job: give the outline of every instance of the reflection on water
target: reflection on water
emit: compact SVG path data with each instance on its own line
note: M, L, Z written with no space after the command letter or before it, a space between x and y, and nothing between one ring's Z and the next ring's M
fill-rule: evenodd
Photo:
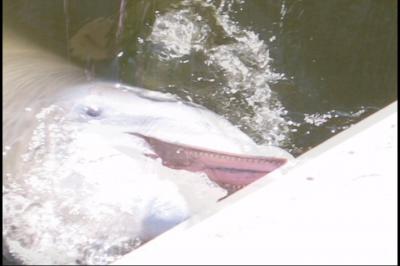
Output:
M19 0L10 0L3 3L5 23L50 50L62 55L75 63L84 67L88 78L103 78L163 92L170 92L187 101L203 105L228 119L257 142L278 145L285 148L295 155L302 153L396 99L397 69L396 1L348 0L319 1L255 0L250 1L220 0L213 1L139 0L135 1L43 0L39 1Z

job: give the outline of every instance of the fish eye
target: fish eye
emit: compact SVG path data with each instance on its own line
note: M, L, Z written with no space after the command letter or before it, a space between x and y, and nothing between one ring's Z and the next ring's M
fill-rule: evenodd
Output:
M86 114L87 115L91 117L97 118L98 117L101 115L102 111L99 107L95 106L86 106L84 109L84 110Z

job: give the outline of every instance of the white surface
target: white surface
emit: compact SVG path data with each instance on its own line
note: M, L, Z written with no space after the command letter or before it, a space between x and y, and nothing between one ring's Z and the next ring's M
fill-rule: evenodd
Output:
M222 202L213 210L208 210L167 232L116 262L116 264L292 264L397 264L397 101L389 106L329 140L295 160L293 164L286 166L264 178L259 180Z

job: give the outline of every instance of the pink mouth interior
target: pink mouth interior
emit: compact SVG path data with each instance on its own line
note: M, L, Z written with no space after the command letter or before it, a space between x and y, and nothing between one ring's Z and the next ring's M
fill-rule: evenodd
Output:
M231 190L236 190L249 184L285 164L287 160L283 158L266 157L258 156L251 156L232 154L204 149L185 145L171 143L155 138L136 133L128 133L143 138L152 148L155 154L150 156L153 158L161 158L163 165L173 169L181 169L194 172L204 172L212 180L221 186Z

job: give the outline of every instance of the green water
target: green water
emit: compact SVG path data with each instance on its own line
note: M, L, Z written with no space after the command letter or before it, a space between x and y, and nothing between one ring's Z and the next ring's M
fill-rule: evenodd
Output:
M102 78L155 90L176 94L184 100L201 104L227 118L259 143L279 145L297 156L367 116L397 99L397 0L303 0L199 1L144 0L126 1L92 0L3 0L4 27L11 27L48 49L87 69L88 77Z
M397 99L397 2L388 0L382 1L369 0L297 1L267 1L263 0L243 1L108 1L77 0L61 1L45 0L31 1L5 1L4 11L5 22L48 48L91 70L93 76L119 81L149 89L175 93L186 100L201 104L227 118L258 142L279 145L298 155L318 144L352 124ZM82 40L84 48L80 50L71 40L90 23L94 25L88 32L94 33L92 40ZM163 38L171 38L160 31L158 36L154 33L160 20L160 25L182 39L179 43L163 43ZM264 50L250 51L253 40L240 40L244 32L257 34L257 41L265 46ZM237 59L240 69L230 69L222 64L228 57ZM193 23L192 33L178 32L187 30L188 23ZM228 32L231 25L237 25L236 31ZM98 31L105 36L97 38L93 31ZM246 72L250 77L234 79ZM223 16L229 18L225 25L220 21ZM221 55L224 49L230 49L225 58ZM168 53L184 52L169 58ZM179 46L171 49L165 47L172 44ZM266 77L272 73L282 77ZM225 63L233 65L237 62L232 60ZM269 57L256 61L267 53ZM188 37L189 33L192 42L188 44ZM164 19L170 25L162 25Z

